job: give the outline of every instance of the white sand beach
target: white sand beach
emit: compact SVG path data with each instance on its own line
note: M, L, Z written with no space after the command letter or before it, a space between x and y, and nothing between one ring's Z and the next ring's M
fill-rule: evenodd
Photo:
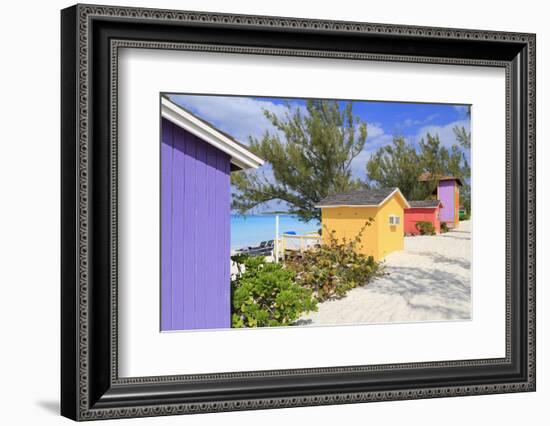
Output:
M387 275L377 278L365 286L352 289L344 298L329 301L319 304L318 311L302 316L298 325L313 325L375 323L470 319L471 311L471 281L470 277L471 255L471 221L462 221L457 229L441 235L405 237L405 250L393 253L386 257L385 262Z

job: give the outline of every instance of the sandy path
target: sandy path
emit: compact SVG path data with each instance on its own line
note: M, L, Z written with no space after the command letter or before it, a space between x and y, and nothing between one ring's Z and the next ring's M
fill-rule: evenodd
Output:
M471 242L470 221L462 221L458 229L441 235L405 237L405 251L390 254L385 260L387 276L377 278L366 286L353 289L344 298L320 304L318 311L303 316L298 323L305 325L396 322L435 320L470 319L470 268Z

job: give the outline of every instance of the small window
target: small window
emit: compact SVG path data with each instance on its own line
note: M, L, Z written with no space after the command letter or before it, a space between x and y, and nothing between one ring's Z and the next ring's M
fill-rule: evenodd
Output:
M389 218L389 224L392 225L398 225L400 222L400 217L396 215L390 215Z

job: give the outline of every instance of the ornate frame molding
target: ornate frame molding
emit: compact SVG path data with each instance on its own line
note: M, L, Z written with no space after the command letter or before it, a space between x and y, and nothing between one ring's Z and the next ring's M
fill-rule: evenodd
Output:
M78 5L64 11L63 48L65 73L73 76L72 87L65 89L63 111L66 118L74 118L73 129L64 128L63 148L68 151L63 160L66 175L75 177L72 186L64 186L63 211L75 215L74 229L67 226L62 255L68 270L62 283L64 292L72 292L73 307L63 298L63 353L66 358L75 357L62 375L62 414L80 420L300 406L528 391L535 390L535 36L531 34L332 21L116 7ZM118 378L117 275L117 199L117 125L118 49L127 47L271 55L287 55L359 60L409 62L502 67L506 69L507 151L506 180L507 207L506 314L506 358L490 359L389 365L213 374L206 375ZM501 43L525 50L522 59L527 74L518 82L518 63L511 59L490 59L355 52L348 51L252 46L186 42L111 38L109 42L109 152L109 242L108 246L110 286L108 339L111 348L108 366L102 361L99 367L90 362L97 336L91 329L98 314L91 312L92 265L93 215L96 210L91 154L93 101L92 61L94 48L92 31L93 21L116 22L136 22L154 25L170 24L263 30L273 29L295 33L351 34L357 36L373 35L377 37L491 43ZM515 196L525 204L525 284L525 364L522 379L502 382L424 387L403 387L393 390L338 392L256 398L221 398L215 401L173 402L168 400L155 403L120 397L125 387L162 385L273 377L287 377L408 370L511 365L514 322L517 316L512 307L514 273L510 259L516 247L511 247L517 232L511 214L514 190L522 193ZM519 130L511 125L514 114L524 114L521 120L525 127L524 149L526 157L520 173L525 173L525 186L514 181L512 139ZM109 373L102 383L92 385L92 375L102 373L104 366ZM512 99L523 89L525 105L515 105Z

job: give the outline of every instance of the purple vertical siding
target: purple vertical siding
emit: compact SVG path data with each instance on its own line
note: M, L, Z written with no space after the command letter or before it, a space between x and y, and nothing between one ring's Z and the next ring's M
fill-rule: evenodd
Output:
M163 119L162 124L161 169L161 294L161 331L230 327L230 276L229 265L230 247L229 243L230 221L230 160L227 155L191 134Z
M195 273L195 315L194 328L209 328L209 323L206 318L209 315L214 315L215 311L212 309L206 313L207 305L206 300L210 284L207 279L208 270L214 267L220 267L213 262L210 264L210 257L208 251L216 242L211 240L211 244L204 244L209 240L208 229L210 225L208 222L208 212L207 197L209 186L213 184L206 181L207 164L206 164L208 144L198 141L196 145L195 174L196 174L195 185L196 192L194 213L188 212L195 217L187 217L187 221L193 221L195 225L195 248L196 252ZM214 307L216 301L212 301L212 308Z
M455 200L455 181L440 181L438 185L438 195L441 202L443 206L440 210L440 221L445 222L454 222L454 214L455 208L454 204Z
M211 257L213 262L223 266L223 260L219 258L218 248L220 244L215 232L216 218L221 213L217 212L216 197L216 191L208 190L205 193L206 217L204 233L208 241L217 241L217 245L210 247L210 253L206 252L203 256ZM209 150L206 152L205 175L205 183L207 186L216 182L214 178L217 165L217 159L218 155L215 150ZM217 286L213 285L207 285L203 297L205 306L212 300L218 300L216 293ZM207 283L212 283L219 279L216 275L216 270L208 267L205 272L205 279ZM204 323L208 325L211 321L214 325L217 323L218 311L211 312L212 318L204 317ZM226 256L226 263L230 260Z
M184 185L186 196L187 215L188 217L184 224L185 245L183 239L179 243L183 249L183 261L186 274L186 282L180 282L184 293L183 298L184 302L179 307L184 310L184 320L182 326L174 325L174 329L184 329L184 325L189 328L193 328L195 317L195 302L196 252L195 244L197 231L194 216L197 192L196 189L196 175L195 171L196 161L196 140L189 134L188 140L185 147L186 161L186 167L184 171ZM173 302L177 304L178 300Z
M184 311L180 307L185 304L184 289L180 284L186 279L184 261L183 245L179 242L183 241L186 235L184 230L185 216L185 203L186 187L184 187L184 175L187 164L184 149L186 145L186 135L181 132L176 126L173 126L173 159L171 175L172 179L171 191L172 197L172 212L171 255L170 261L171 271L172 287L171 298L172 324L183 324Z
M230 253L230 235L231 193L230 189L228 191L222 191L217 203L218 208L223 217L223 221L220 221L221 226L220 237L222 243L219 247L218 256L225 260L223 262L224 269L219 271L220 275L225 279L230 280L230 263L227 259L227 253ZM225 321L228 317L231 324L231 289L229 285L218 289L220 295L220 299L229 302L218 310L219 321ZM231 172L229 161L222 161L218 157L218 170L216 174L218 181L227 181L230 188L230 181L229 177Z
M172 307L171 303L172 295L172 285L171 266L172 246L171 242L172 234L172 177L173 145L173 124L163 122L161 140L161 213L161 283L161 330L170 329L172 322Z

